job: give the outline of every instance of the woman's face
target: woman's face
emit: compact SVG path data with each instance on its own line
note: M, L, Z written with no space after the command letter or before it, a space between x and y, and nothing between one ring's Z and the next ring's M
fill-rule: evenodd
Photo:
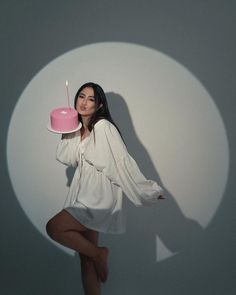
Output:
M89 87L84 87L79 94L78 99L76 105L76 109L81 116L84 117L91 117L95 111L95 103L94 92L93 88Z

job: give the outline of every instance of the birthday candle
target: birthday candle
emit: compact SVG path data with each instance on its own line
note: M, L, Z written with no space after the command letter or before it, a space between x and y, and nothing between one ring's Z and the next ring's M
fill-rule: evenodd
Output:
M71 108L70 106L70 102L69 91L68 82L66 79L66 87L67 97L68 103L68 107Z

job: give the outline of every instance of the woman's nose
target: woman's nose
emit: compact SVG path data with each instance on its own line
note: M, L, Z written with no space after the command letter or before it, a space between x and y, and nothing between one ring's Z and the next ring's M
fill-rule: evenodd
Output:
M86 97L85 99L82 100L82 105L86 105L87 101Z

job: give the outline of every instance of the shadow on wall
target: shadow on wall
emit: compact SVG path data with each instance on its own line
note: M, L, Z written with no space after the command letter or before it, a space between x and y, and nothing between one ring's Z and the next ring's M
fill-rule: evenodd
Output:
M151 283L155 285L155 275L157 272L157 262L158 245L156 245L156 235L168 250L173 253L180 253L193 247L199 240L203 233L203 229L197 221L185 217L183 213L175 200L174 196L164 187L147 151L137 137L127 106L124 100L120 95L113 93L107 93L107 98L112 117L119 128L121 132L129 152L136 161L142 172L147 178L157 181L164 189L167 199L161 200L156 204L149 207L134 207L126 197L125 201L127 208L127 230L125 234L121 235L101 235L101 241L111 249L111 263L112 267L111 274L116 272L116 285L118 279L121 283L125 278L129 278L129 284L140 285L141 290L147 284ZM73 168L69 167L66 170L69 186L73 176L74 172ZM145 294L149 294L145 288Z

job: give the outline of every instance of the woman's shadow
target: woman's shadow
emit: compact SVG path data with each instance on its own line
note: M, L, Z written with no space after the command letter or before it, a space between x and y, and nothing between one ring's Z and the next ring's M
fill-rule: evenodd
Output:
M134 285L140 290L148 283L155 283L148 280L155 280L155 274L157 271L157 262L164 257L159 257L164 248L169 257L182 252L189 248L197 242L203 233L203 229L198 222L184 216L174 197L163 184L155 168L147 151L136 135L128 109L124 99L119 94L111 93L106 93L112 117L119 128L121 132L129 152L136 161L142 172L147 178L157 181L164 189L166 198L149 207L136 207L125 198L125 205L127 213L127 230L125 234L121 235L101 235L100 241L108 246L111 250L110 264L111 268L111 278L115 274L114 280L116 281L116 285L129 278L129 284L131 289ZM68 167L66 171L69 186L74 173L73 169ZM152 131L155 132L155 126ZM158 239L160 244L156 243Z

